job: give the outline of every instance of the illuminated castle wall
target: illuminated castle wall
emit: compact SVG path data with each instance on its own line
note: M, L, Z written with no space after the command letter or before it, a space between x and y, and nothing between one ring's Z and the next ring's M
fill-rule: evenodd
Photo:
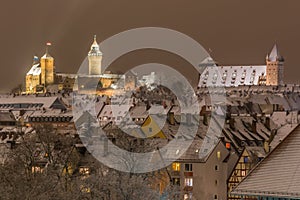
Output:
M33 64L32 66L26 75L25 81L26 87L26 93L31 93L44 92L44 90L47 86L55 83L55 74L54 59L48 52L48 46L46 52L41 58L39 62L39 58L35 56L33 60Z

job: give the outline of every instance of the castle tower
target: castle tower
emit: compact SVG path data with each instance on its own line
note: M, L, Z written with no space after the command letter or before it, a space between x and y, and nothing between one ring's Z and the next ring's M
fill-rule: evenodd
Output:
M36 56L34 56L32 65L30 69L26 75L25 81L26 87L26 93L34 93L36 90L36 86L40 85L40 73L39 62L39 58Z
M266 85L282 85L283 83L283 82L284 58L281 56L280 55L278 50L276 44L275 44L270 54L267 55L266 60L266 66L267 64L266 71Z
M101 67L102 57L102 53L99 48L99 46L96 40L96 34L94 37L94 41L88 54L89 66L89 75L100 75L101 73Z
M46 52L41 58L40 60L41 74L41 84L43 84L45 86L49 85L54 83L55 76L54 67L54 59L48 52L48 47L52 45L49 43L47 43Z

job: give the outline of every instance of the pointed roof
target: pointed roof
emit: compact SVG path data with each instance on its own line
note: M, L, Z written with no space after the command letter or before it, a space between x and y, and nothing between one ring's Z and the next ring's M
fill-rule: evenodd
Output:
M215 62L212 57L207 57L198 65L201 67L213 66L217 66Z
M269 155L258 165L252 170L249 174L234 190L231 194L245 195L273 197L300 198L300 169L299 167L300 163L299 159L300 155L300 126L298 125Z
M94 35L94 40L92 44L89 52L88 55L95 55L99 56L102 55L102 51L101 53L100 48L98 44L96 39L96 35Z
M49 46L51 46L51 43L47 42L49 43L46 43L46 50L45 54L40 58L44 59L49 58L53 58L49 53Z
M277 61L284 61L283 57L281 56L279 52L276 44L274 45L272 50L267 58L268 60L272 62Z

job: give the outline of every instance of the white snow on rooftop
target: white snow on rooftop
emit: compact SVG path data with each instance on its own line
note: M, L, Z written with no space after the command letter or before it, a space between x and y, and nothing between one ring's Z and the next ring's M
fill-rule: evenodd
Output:
M38 64L33 65L27 74L28 75L40 75L41 74L41 70L39 62Z
M260 76L264 76L266 73L266 65L260 65L256 66L226 66L210 67L206 67L203 73L201 74L199 83L198 87L211 86L222 86L229 87L233 86L235 87L241 85L258 85L259 79Z

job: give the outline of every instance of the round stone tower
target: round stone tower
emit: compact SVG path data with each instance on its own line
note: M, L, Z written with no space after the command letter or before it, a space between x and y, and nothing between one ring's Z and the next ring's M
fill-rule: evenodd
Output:
M101 73L101 68L102 56L102 52L101 52L98 44L96 40L96 34L94 37L94 41L88 54L89 66L89 75L100 75Z

